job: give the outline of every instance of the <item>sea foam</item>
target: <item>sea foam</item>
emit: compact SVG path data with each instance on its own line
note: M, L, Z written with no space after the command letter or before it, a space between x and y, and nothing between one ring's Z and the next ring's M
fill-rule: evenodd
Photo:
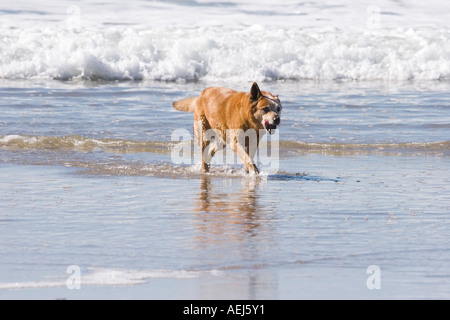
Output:
M82 275L80 283L80 288L83 286L132 286L146 283L151 279L158 278L181 279L187 279L198 278L202 276L215 276L222 275L222 271L217 270L203 271L175 270L153 270L149 271L133 270L98 268L88 268L87 273ZM24 282L0 283L0 290L23 289L48 288L55 288L67 286L67 278L52 277L45 280Z
M446 18L443 1L424 7L415 0L408 8L382 0L378 6L354 4L344 0L340 6L291 2L276 6L267 1L257 6L255 1L207 2L197 1L179 2L145 2L134 0L126 9L116 0L107 5L86 1L79 2L79 6L60 5L54 8L44 2L41 11L36 12L27 7L3 10L4 22L0 28L0 79L19 79L161 80L166 81L215 80L226 79L230 81L300 79L333 80L439 80L450 79L450 30L443 23ZM419 9L425 13L418 16Z
M322 79L327 80L345 79L368 80L382 79L389 80L435 80L450 79L450 32L445 30L393 30L388 32L342 33L338 30L329 32L306 32L299 30L270 29L256 25L224 34L216 30L181 30L169 28L159 28L150 30L116 29L88 30L77 33L65 30L42 30L38 29L14 30L0 40L0 77L8 79L24 79L28 78L47 79L135 80L139 79L162 80L213 80L226 78L232 80Z

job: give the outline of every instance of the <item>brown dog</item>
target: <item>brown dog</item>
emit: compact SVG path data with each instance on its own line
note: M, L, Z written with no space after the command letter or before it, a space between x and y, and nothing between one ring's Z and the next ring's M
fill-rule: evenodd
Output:
M218 149L228 143L244 164L246 172L253 171L258 174L258 169L252 161L261 138L267 132L271 135L280 122L280 116L282 108L279 98L265 91L261 92L256 82L252 84L250 93L238 92L231 89L219 87L206 88L199 97L193 97L180 100L173 103L173 107L179 111L194 112L194 135L202 150L202 170L208 173L210 161Z

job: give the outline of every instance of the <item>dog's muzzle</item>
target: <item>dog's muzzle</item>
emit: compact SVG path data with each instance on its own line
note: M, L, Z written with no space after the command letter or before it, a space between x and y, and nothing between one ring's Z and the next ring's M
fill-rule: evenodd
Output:
M273 133L273 129L274 131L280 123L280 119L277 115L273 120L273 123L270 123L267 119L264 123L264 127L269 134L271 134Z

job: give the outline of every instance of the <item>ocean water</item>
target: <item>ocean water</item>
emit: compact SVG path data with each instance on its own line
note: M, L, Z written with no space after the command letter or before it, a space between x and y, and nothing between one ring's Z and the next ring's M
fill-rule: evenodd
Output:
M449 299L450 225L450 54L448 21L450 9L447 1L432 1L426 5L419 1L366 3L285 1L282 5L269 1L134 1L123 3L116 1L46 1L38 6L28 1L1 2L0 10L0 299L233 299L300 299L305 298L384 299ZM269 140L267 155L258 157L261 176L246 175L238 161L217 155L210 174L201 174L196 149L191 149L192 115L172 109L172 101L197 95L208 86L224 86L247 92L255 80L262 89L279 95L283 106L280 129ZM176 161L180 145L194 152L181 163Z

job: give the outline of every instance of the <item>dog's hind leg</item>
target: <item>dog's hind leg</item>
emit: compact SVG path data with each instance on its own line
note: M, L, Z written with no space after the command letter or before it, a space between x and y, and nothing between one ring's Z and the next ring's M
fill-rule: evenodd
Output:
M208 121L205 116L199 116L195 115L194 128L194 133L195 139L201 148L202 154L202 162L201 167L203 172L209 172L210 163L212 158L217 150L217 146L213 145L209 145L215 140L213 140L214 134L214 130L212 130Z
M214 129L207 129L203 136L202 147L202 167L206 173L207 172L212 159L218 150L222 150L225 146L222 133L220 130Z
M193 127L194 139L198 146L201 147L202 147L202 128L201 121L199 120L195 120L194 123Z

